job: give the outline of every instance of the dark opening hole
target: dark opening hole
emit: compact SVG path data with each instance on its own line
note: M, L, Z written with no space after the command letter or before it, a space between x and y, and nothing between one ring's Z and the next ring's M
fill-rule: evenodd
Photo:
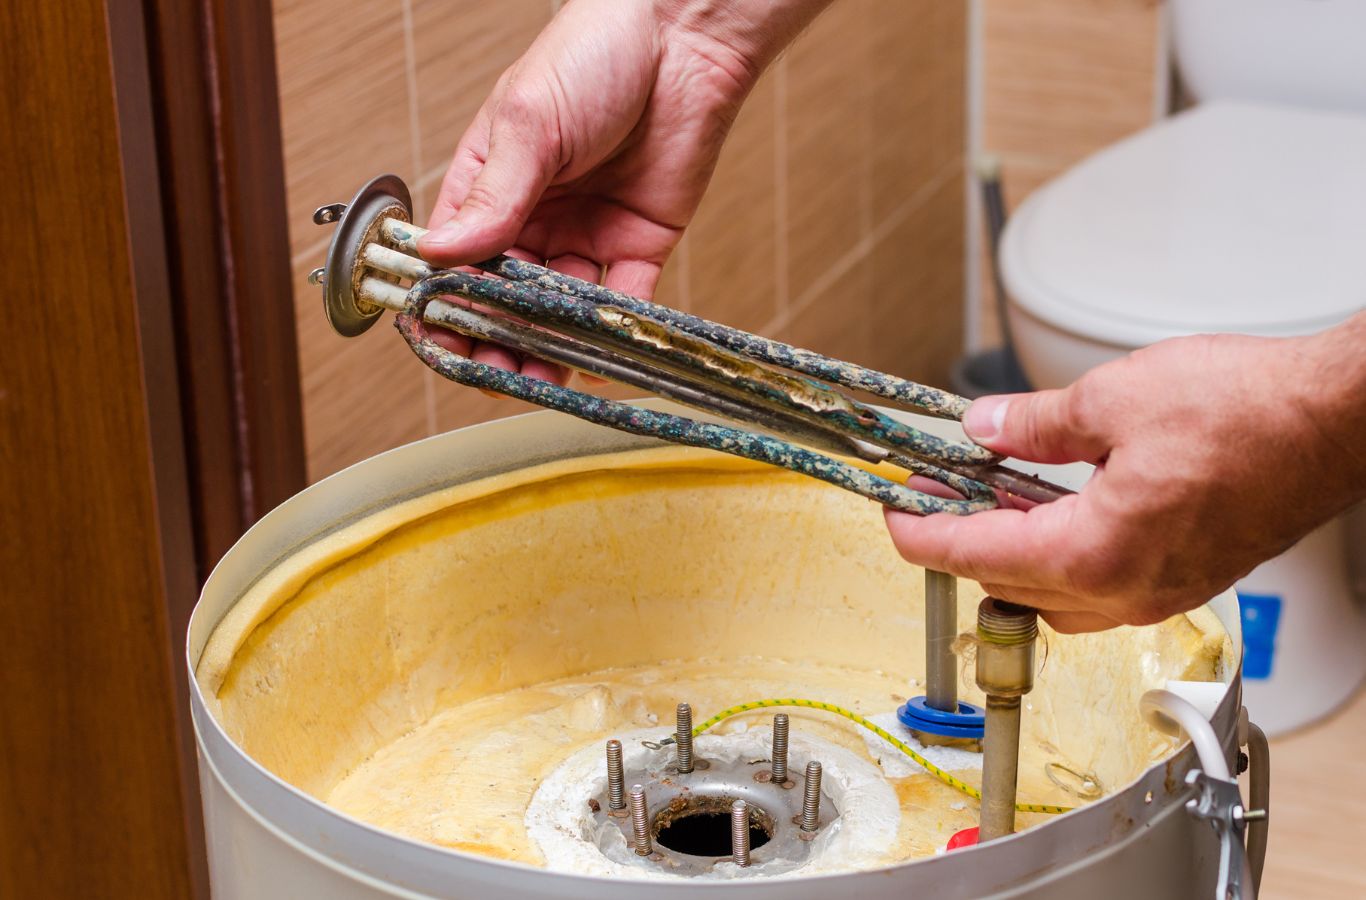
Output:
M705 857L726 857L732 855L731 815L727 804L726 810L705 807L683 810L677 813L661 815L657 825L656 842L662 846L682 854ZM766 823L767 815L751 806L749 831L751 851L769 843L771 837L771 826Z

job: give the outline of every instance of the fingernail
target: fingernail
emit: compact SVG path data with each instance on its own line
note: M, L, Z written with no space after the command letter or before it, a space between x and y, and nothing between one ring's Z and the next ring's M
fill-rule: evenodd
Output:
M979 442L995 439L1002 433L1010 399L1007 395L980 398L972 404L964 415L962 422L963 427L968 436Z
M431 245L442 245L452 242L458 234L459 228L454 218L425 234L419 243Z

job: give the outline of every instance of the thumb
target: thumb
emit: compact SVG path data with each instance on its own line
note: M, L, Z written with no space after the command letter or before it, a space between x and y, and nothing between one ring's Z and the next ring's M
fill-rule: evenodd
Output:
M979 444L1000 454L1043 463L1060 463L1077 461L1098 462L1111 448L1098 430L1075 413L1074 387L1023 394L990 396L977 399L963 416L962 424L969 437Z
M434 264L448 267L480 262L505 251L516 243L528 218L557 170L557 149L531 136L549 133L541 124L528 121L515 126L507 115L497 116L491 129L488 156L464 196L450 198L457 207L454 217L419 240L418 250L426 260Z

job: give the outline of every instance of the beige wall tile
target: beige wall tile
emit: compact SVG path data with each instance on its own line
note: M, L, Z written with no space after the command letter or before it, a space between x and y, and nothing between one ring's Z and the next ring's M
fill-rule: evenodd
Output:
M491 398L473 389L442 379L433 373L431 377L436 383L437 424L436 431L440 433L478 423L534 411L540 407L507 398Z
M692 312L742 329L755 330L773 319L779 310L776 292L776 202L775 93L772 73L764 77L744 105L726 144L707 193L687 233L688 294Z
M419 174L414 172L401 5L395 0L348 0L341 15L334 0L275 0L274 13L291 250L296 257L328 236L310 221L313 210L326 202L347 201L364 182L385 171L396 172L411 182Z
M1071 163L1145 126L1153 120L1161 5L1155 0L985 0L983 28L984 141L987 149L1004 155L1019 154L1041 159Z
M872 219L876 227L955 159L963 157L966 125L965 64L967 4L961 0L864 0L874 26L871 37L871 133L870 138Z
M794 44L786 56L787 89L786 120L787 182L786 192L789 289L792 298L800 298L813 281L843 255L851 251L871 228L871 186L867 148L870 128L870 82L869 37L874 25L861 4L835 3Z
M947 386L950 366L962 351L964 230L963 177L961 169L942 179L939 185L874 246L869 262L869 318L873 340L866 364L890 373L937 386Z
M519 58L551 17L551 4L546 0L413 0L412 11L419 140L418 155L423 173L447 166L457 143L502 72Z
M863 259L841 274L833 286L795 312L789 322L777 336L790 344L837 358L862 362L870 357L873 338L869 312L872 304L870 272Z
M361 336L346 339L333 332L323 315L320 288L305 283L310 265L300 265L295 273L296 323L299 349L309 481L317 480L359 460L428 434L428 419L424 380L426 371L393 327L390 314Z

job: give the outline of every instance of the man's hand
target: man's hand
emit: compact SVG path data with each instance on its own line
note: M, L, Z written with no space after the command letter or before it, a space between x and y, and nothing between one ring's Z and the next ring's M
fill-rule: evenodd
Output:
M435 230L418 244L426 260L446 267L469 264L504 252L644 298L651 297L662 267L697 208L737 112L765 66L830 0L575 0L565 6L519 61L503 74L457 147L429 224ZM468 338L440 331L433 336L454 351L502 368L518 369L519 363L507 349L490 345L473 346ZM525 373L562 382L565 374L551 365L531 359Z
M896 546L907 561L977 580L991 594L1034 607L1060 632L1095 631L1121 624L1151 624L1204 602L1366 495L1366 313L1333 330L1310 338L1266 339L1221 335L1169 340L1093 370L1067 389L977 400L962 421L967 433L980 444L1006 455L1045 463L1092 462L1098 469L1079 494L1046 505L991 511L967 517L938 515L922 518L889 511L886 519Z

